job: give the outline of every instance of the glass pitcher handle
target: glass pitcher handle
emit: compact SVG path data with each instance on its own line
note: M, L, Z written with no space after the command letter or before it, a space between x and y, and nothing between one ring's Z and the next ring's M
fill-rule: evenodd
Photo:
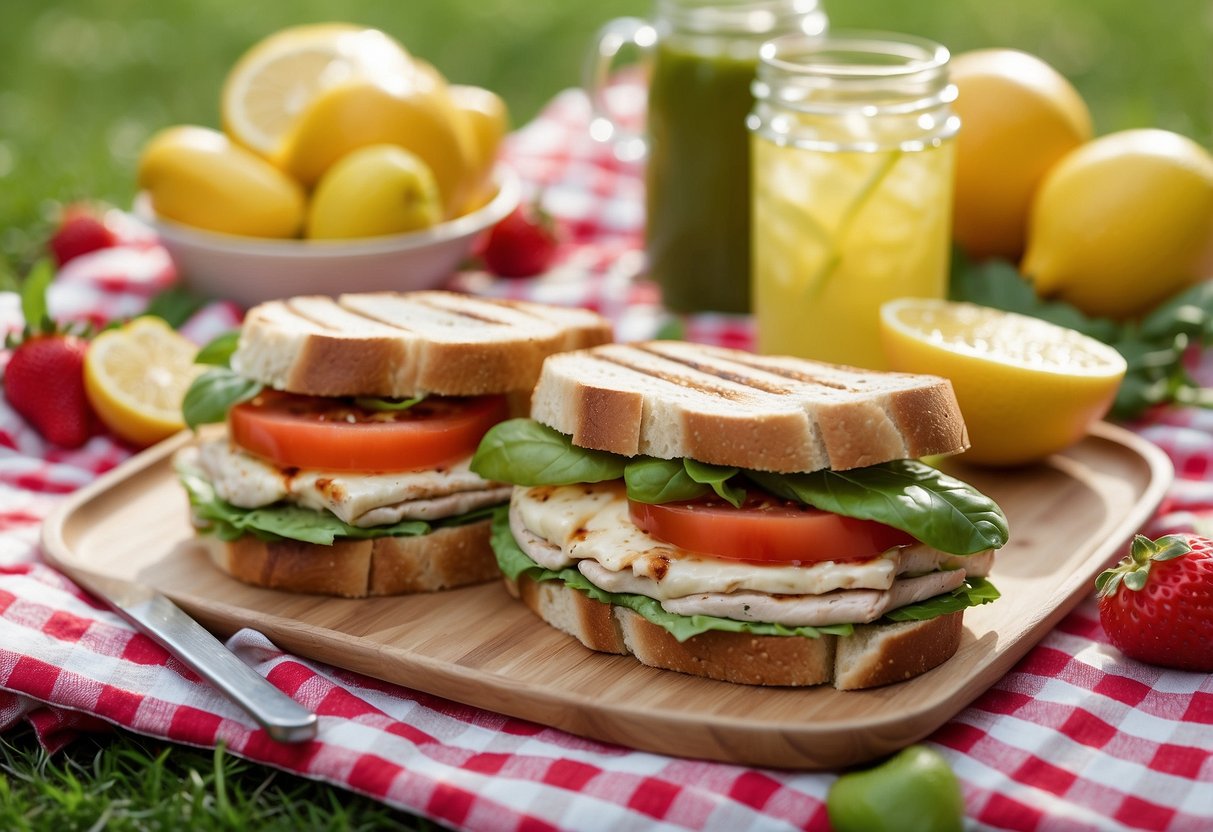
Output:
M588 95L591 108L590 132L593 138L610 144L619 159L629 161L642 158L646 151L646 140L641 132L624 127L615 121L609 109L607 92L615 60L624 47L632 45L646 55L657 43L657 30L649 21L634 17L622 17L610 21L600 28L584 69L583 85Z

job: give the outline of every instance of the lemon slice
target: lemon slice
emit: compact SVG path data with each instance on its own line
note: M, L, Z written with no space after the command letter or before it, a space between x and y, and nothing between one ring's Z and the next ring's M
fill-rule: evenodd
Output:
M964 454L964 461L995 465L1016 465L1038 460L1079 440L1107 412L1126 370L1126 360L1113 348L1081 333L1034 318L966 303L904 297L882 305L880 322L882 345L892 370L936 374L951 380L966 423L972 447Z
M233 140L268 158L273 155L297 118L320 92L334 85L357 79L376 79L385 83L402 84L413 74L412 60L404 47L383 32L354 24L331 23L292 27L273 34L256 44L238 60L226 78L222 92L221 110L224 129Z
M84 376L86 395L101 421L118 436L138 446L151 445L185 428L181 410L184 394L195 377L205 370L204 366L193 364L198 347L173 330L160 318L148 316L134 319L120 328L104 331L91 342L84 360Z

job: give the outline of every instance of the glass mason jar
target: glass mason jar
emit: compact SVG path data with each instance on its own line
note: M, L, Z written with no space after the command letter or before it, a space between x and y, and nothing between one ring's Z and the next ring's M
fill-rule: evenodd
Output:
M779 38L764 44L754 86L755 108L747 121L752 141L753 300L759 350L875 369L886 368L879 336L879 306L901 296L945 297L949 267L954 141L960 122L950 109L956 93L948 78L949 51L939 44L913 37L870 32L849 32L821 38Z
M610 60L623 44L635 43L651 57L646 124L646 245L650 275L661 287L665 307L677 311L747 312L750 304L750 150L745 121L754 104L751 89L762 43L778 35L820 36L827 19L815 0L656 0L653 22L627 18L612 22L601 30L595 63L591 68L590 94L595 100Z

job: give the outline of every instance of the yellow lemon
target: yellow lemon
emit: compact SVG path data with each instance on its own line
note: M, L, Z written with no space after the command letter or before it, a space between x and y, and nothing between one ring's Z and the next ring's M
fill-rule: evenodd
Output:
M381 84L358 81L335 86L320 93L304 112L285 141L278 164L306 186L313 186L338 159L359 148L376 144L396 144L419 156L430 168L441 192L445 216L452 216L468 197L471 186L474 156L467 135L443 88L412 82L387 86Z
M440 221L442 212L439 190L427 165L416 155L396 145L371 145L352 152L335 163L322 177L313 194L308 213L306 236L315 239L356 238L400 233L426 228Z
M305 195L300 185L259 156L232 142L221 132L202 127L178 126L165 129L154 135L142 151L138 167L138 185L146 191L158 216L203 229L233 234L260 237L291 237L298 234L304 217Z
M1091 316L1126 319L1138 317L1200 278L1208 277L1209 256L1213 255L1213 157L1203 147L1181 135L1158 129L1135 129L1105 135L1067 154L1047 175L1036 196L1032 211L1028 248L1020 267L1042 297L1064 299Z
M227 75L221 95L221 112L224 130L237 142L268 158L278 151L283 139L301 113L323 89L357 78L395 79L408 77L413 71L410 56L402 45L379 30L347 23L327 23L291 27L272 34L255 45L240 58Z
M971 304L930 299L902 298L882 305L880 322L882 345L892 370L933 374L950 379L967 426L971 447L963 456L964 461L995 465L1015 465L1034 461L1061 450L1083 437L1091 425L1107 413L1126 370L1126 362L1114 348L1079 333L1038 319Z
M971 258L997 256L1017 261L1023 253L1031 199L1044 175L1064 154L1091 138L1092 125L1088 107L1070 82L1042 59L1011 49L983 49L959 54L951 62L950 75L958 90L954 108L962 122L956 141L956 167L954 183L953 238Z
M492 192L492 172L501 143L508 129L508 109L502 98L493 91L480 87L468 85L450 85L449 94L454 107L464 114L472 140L475 156L473 164L473 190L471 201L461 213L480 207Z
M198 347L172 329L160 318L147 316L134 319L120 328L104 331L91 342L85 356L84 375L86 393L93 408L104 424L118 436L140 447L155 443L185 428L181 410L184 395L192 380L206 368L193 363Z

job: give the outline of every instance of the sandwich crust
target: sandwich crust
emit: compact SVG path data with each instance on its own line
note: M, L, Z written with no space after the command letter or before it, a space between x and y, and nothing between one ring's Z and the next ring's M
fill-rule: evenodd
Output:
M604 652L629 654L645 665L738 684L777 686L808 686L831 684L840 691L870 688L911 679L947 661L958 650L963 628L963 610L925 621L856 625L854 635L843 637L825 634L815 639L792 636L758 636L745 633L705 632L680 643L670 633L631 610L597 601L559 581L537 582L523 574L516 582L505 577L506 589L550 625L578 639L585 647Z
M609 321L589 310L506 300L481 298L443 291L351 294L338 297L305 296L263 303L248 311L231 364L238 373L277 389L304 395L410 397L426 394L475 395L531 391L545 358L558 352L595 346L612 340Z
M222 571L247 584L286 591L356 598L435 591L488 581L500 575L489 542L491 521L440 528L426 535L337 542L329 546L291 540L265 541L247 535L229 542L207 534L198 537L214 564Z
M689 457L706 463L788 473L824 469L844 470L898 459L957 453L968 447L968 436L950 381L936 376L871 371L787 357L761 356L736 350L670 341L612 344L551 356L545 363L532 399L532 418L571 437L574 445L631 456L642 454L664 458Z

